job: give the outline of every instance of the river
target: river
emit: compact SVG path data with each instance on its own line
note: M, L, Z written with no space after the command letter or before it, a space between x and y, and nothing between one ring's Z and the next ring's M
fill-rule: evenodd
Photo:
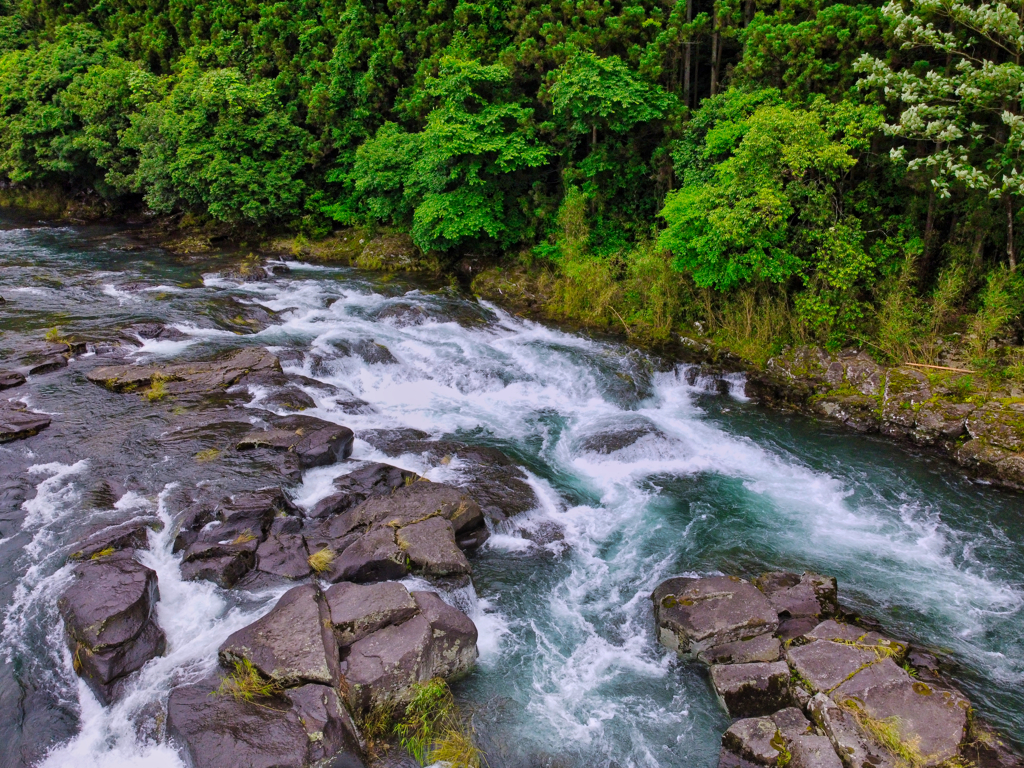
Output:
M678 663L655 639L649 593L669 575L725 573L751 576L768 569L812 570L837 576L844 605L882 622L889 632L941 651L981 715L1019 744L1024 739L1024 497L966 480L946 461L801 417L771 412L745 400L740 375L721 383L698 377L615 342L594 339L520 319L437 286L300 263L272 280L245 283L219 277L211 258L190 262L143 249L113 228L27 226L8 218L0 228L0 354L6 361L41 341L48 328L91 341L115 340L122 326L142 321L166 322L186 334L183 339L141 342L129 360L202 358L246 344L291 351L284 369L345 388L372 406L355 411L314 389L312 415L350 426L357 435L353 460L386 460L442 481L459 481L459 461L430 467L417 454L388 459L358 437L361 430L404 427L501 449L525 468L541 503L504 527L472 558L475 589L453 595L479 624L481 657L477 670L455 688L496 768L635 768L716 766L720 735L728 723L699 667ZM229 593L205 582L181 582L168 530L155 535L144 561L160 575L159 621L168 635L168 654L146 666L121 702L105 710L74 676L55 602L70 575L65 560L74 541L96 525L145 513L165 516L175 490L204 483L212 471L226 488L257 481L243 461L208 463L168 455L162 446L175 404L110 393L83 377L104 356L87 353L5 395L55 416L51 428L28 440L0 445L0 659L0 766L181 766L175 751L139 732L136 717L173 686L206 671L227 635L269 610L282 589ZM290 493L301 507L322 498L351 463L310 470ZM390 349L396 362L370 363L342 353L331 341L369 339ZM422 307L428 320L415 326L374 319L383 306L397 303ZM230 315L237 304L274 311L265 330L239 335L244 318ZM115 499L91 498L95 478L112 476L124 486ZM603 451L608 435L642 435L618 451Z

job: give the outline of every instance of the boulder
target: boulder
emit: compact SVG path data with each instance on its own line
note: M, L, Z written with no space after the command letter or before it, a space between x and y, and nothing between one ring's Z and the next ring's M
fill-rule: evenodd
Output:
M480 507L463 489L439 483L417 482L401 488L388 496L369 498L351 510L350 517L353 527L360 525L379 525L397 528L424 520L429 517L441 517L450 521L456 533L474 529L483 524L483 517Z
M467 672L475 662L477 654L477 631L473 622L460 611L446 604L436 594L413 591L412 595L421 613L400 624L387 626L355 642L350 648L344 663L344 675L349 705L353 711L362 712L377 704L403 702L407 700L412 686L435 677L449 678Z
M732 717L748 717L767 714L788 706L790 702L790 672L785 662L779 661L770 663L760 662L741 664L730 664L714 665L710 668L712 684L719 698Z
M734 722L722 737L723 750L730 752L737 758L755 765L777 767L792 740L814 734L811 724L799 709L789 707L768 716L742 719Z
M787 659L794 672L798 675L800 683L809 687L810 693L829 692L860 670L876 662L879 658L874 651L867 648L857 647L851 644L834 642L830 640L819 640L802 646L791 646L787 652Z
M23 407L10 401L0 402L0 443L8 442L33 436L50 425L52 419L48 415L30 412Z
M348 582L332 585L326 592L325 597L334 633L339 645L346 647L386 626L401 623L420 612L417 603L404 586L396 582L386 582L364 585Z
M0 371L0 390L12 388L19 386L25 383L25 377L21 373L13 371Z
M179 687L170 692L167 710L167 734L185 753L187 764L195 768L307 768L333 754L339 755L333 765L339 768L363 768L364 762L354 744L358 742L351 730L351 721L333 690L327 686L309 685L289 691L288 695L249 702L218 691L224 675L217 673L197 683Z
M53 372L68 367L68 360L66 356L62 354L53 354L45 357L27 366L27 375L31 376L40 375Z
M328 575L330 581L379 581L403 578L408 572L406 553L396 544L394 528L383 527L375 529L355 539L335 560Z
M142 322L129 325L121 329L121 335L132 340L140 339L145 340L178 340L187 339L188 335L178 329L159 322Z
M82 676L103 703L108 704L116 697L118 682L165 650L166 638L153 619L153 607L158 598L157 576L155 572L133 559L131 550L84 561L75 567L73 582L58 600L58 608L63 619L75 671Z
M290 579L301 579L310 575L312 571L309 561L309 554L304 539L300 534L272 534L260 544L256 552L256 568L260 571Z
M284 594L270 612L255 622L233 633L220 647L219 655L223 664L231 666L243 660L249 661L261 674L285 687L306 683L332 684L331 663L327 653L336 654L336 648L326 649L322 632L317 587L307 584L295 587Z
M349 428L308 416L291 416L274 420L272 429L252 432L242 438L237 444L237 449L268 448L275 450L293 452L299 457L300 465L302 469L332 464L345 459L352 454L353 433Z
M336 492L317 503L307 516L314 518L321 518L339 514L357 505L368 498L387 495L420 479L417 473L382 463L368 463L357 468L350 473L336 479L333 484Z
M103 528L87 536L72 546L72 552L68 558L72 560L85 560L123 550L148 549L148 534L150 530L159 530L162 524L158 517L143 517Z
M423 521L402 527L396 532L396 543L409 559L413 570L431 576L451 576L471 573L471 567L466 557L456 544L454 528L449 520L438 517L431 517Z
M797 618L818 617L827 617L835 614L838 609L837 584L835 577L827 577L812 573L797 574L782 572L771 572L760 575L753 583L766 596L779 615L780 621Z
M863 723L889 722L894 725L903 744L917 754L920 766L936 766L955 757L965 737L970 703L959 692L915 681L888 657L865 668L837 687L832 694L832 699L841 706L853 709Z
M733 643L762 634L771 634L779 627L778 615L767 599L756 587L739 578L722 576L699 579L675 578L662 583L652 595L660 642L684 656L696 656L717 646Z
M299 388L290 386L283 386L275 389L264 396L258 401L258 406L267 410L302 411L316 406L314 399Z

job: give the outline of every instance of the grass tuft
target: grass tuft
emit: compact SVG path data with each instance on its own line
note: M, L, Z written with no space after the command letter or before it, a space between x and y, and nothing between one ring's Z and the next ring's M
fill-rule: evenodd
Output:
M107 547L93 554L90 559L95 560L108 556L112 554L116 551L113 547Z
M151 402L163 399L169 394L166 388L165 383L168 379L157 374L153 377L151 385L145 393L145 397Z
M320 574L329 570L336 557L336 553L329 547L325 547L320 550L310 555L308 559L308 563L314 572Z
M216 460L221 454L221 450L214 448L209 448L198 452L194 458L200 462L206 462Z
M919 738L905 742L900 733L900 719L895 716L883 719L874 718L868 715L855 701L848 699L839 704L845 709L850 712L861 727L865 731L906 766L910 768L918 768L925 764L925 759L919 749Z
M239 545L251 542L257 538L252 532L247 529L238 535L231 543L234 545Z
M283 691L282 686L276 681L264 678L248 659L242 659L235 662L232 670L224 679L216 691L216 695L227 695L237 700L255 703L257 699L271 698L280 695Z
M429 681L414 686L412 699L406 707L403 717L393 727L392 731L399 739L402 746L423 766L439 762L447 764L451 768L480 768L483 756L475 743L473 731L459 711L448 686L442 678L435 678Z

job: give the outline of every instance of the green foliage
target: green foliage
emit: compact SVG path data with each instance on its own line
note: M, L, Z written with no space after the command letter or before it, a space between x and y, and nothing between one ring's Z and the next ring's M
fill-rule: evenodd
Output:
M411 700L402 708L377 706L364 718L363 729L368 739L374 742L390 736L397 737L402 747L421 765L429 765L440 762L455 768L481 768L482 756L474 742L472 730L464 720L455 703L448 685L439 677L413 686Z

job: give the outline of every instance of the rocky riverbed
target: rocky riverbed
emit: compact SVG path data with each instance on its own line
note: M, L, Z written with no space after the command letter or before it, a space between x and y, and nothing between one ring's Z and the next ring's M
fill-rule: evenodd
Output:
M528 323L447 292L296 264L247 265L244 275L117 250L118 235L19 230L8 236L3 330L0 563L5 578L4 667L0 729L10 747L0 765L369 765L381 755L367 748L362 718L380 704L403 704L415 684L438 676L450 680L491 766L685 766L887 764L878 744L902 760L899 744L984 765L1010 765L1019 726L1019 577L1024 556L1014 542L1020 496L967 483L939 484L932 467L862 437L843 440L807 421L781 421L745 401L743 376L716 374ZM906 707L919 683L964 717L927 731L926 707ZM875 720L901 737L890 745L869 727Z

